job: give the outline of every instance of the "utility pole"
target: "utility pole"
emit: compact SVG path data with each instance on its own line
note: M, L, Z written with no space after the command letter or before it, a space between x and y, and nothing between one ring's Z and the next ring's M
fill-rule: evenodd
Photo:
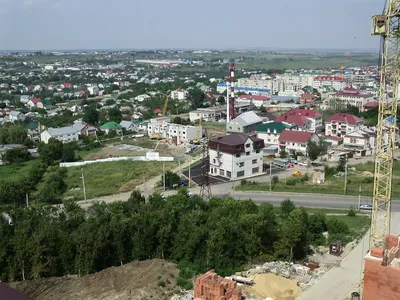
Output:
M269 178L270 176L269 180L270 179L269 191L272 191L272 162L270 162L269 167Z
M166 185L165 170L165 165L163 162L163 188L164 192L166 189Z
M87 200L86 191L85 183L84 178L83 168L81 168L82 176L81 175L82 181L84 194L84 198L85 202Z
M347 164L347 154L345 160L345 167L344 182L344 195L346 194L347 188L347 167L348 169Z
M359 191L358 204L358 208L360 211L361 201L361 185L359 187Z
M26 194L26 204L27 208L29 205L29 201L28 194Z
M180 160L178 160L179 169L179 173L181 177L182 172L181 171L181 167Z
M189 179L188 186L190 189L191 183L191 157L189 154L189 174L188 172Z

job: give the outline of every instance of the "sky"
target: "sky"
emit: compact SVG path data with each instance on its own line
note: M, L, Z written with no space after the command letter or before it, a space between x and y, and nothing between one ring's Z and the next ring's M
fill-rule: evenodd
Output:
M348 49L371 50L379 48L379 37L370 36L371 17L382 12L386 0L218 0L30 0L0 0L0 50L59 50L82 49L165 49L169 48L190 49L241 49L258 48L281 49Z

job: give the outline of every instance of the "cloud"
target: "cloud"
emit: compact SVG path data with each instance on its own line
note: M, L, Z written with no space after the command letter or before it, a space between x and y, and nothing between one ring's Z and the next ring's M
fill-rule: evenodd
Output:
M22 7L27 8L29 8L34 6L41 5L47 2L47 0L24 0L22 3Z

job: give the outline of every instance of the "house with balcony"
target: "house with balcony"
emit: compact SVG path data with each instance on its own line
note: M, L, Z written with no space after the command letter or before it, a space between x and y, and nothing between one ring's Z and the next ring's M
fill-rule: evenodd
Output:
M301 153L306 156L307 152L307 144L310 140L319 143L319 137L314 133L295 130L285 129L281 134L278 139L279 143L279 151L284 150L291 155L296 155L296 153Z
M346 113L338 113L334 115L329 117L325 121L325 136L332 136L341 138L350 133L356 131L360 129L364 126L364 121L356 116Z
M232 133L231 135L221 136L210 139L209 144L210 174L216 176L221 176L233 180L255 176L259 175L263 173L263 165L262 150L264 147L264 141L256 137L247 135L242 133Z
M372 154L375 148L376 134L375 130L367 128L368 127L363 127L345 135L343 138L343 149L352 151L361 156L368 155Z

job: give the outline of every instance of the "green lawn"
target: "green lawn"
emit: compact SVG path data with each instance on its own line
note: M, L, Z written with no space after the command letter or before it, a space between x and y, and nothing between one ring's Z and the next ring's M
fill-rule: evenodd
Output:
M38 160L34 159L23 163L13 164L4 166L0 166L0 180L15 180L19 179L25 175L27 175L27 173L33 166L36 162Z
M371 220L369 216L359 216L355 217L343 216L326 216L327 220L332 219L336 219L342 221L347 224L350 230L350 234L344 237L343 236L343 241L346 244L356 239L360 239L367 231L369 229Z
M120 161L115 162L98 163L87 165L83 167L87 195L87 199L129 191L133 190L136 186L143 183L143 173L147 180L162 173L162 167L163 163L157 162ZM67 192L63 195L66 197L73 197L78 200L83 199L83 195L81 173L81 167L68 168L68 174L65 180L68 186ZM165 170L169 170L178 166L177 162L165 162Z

